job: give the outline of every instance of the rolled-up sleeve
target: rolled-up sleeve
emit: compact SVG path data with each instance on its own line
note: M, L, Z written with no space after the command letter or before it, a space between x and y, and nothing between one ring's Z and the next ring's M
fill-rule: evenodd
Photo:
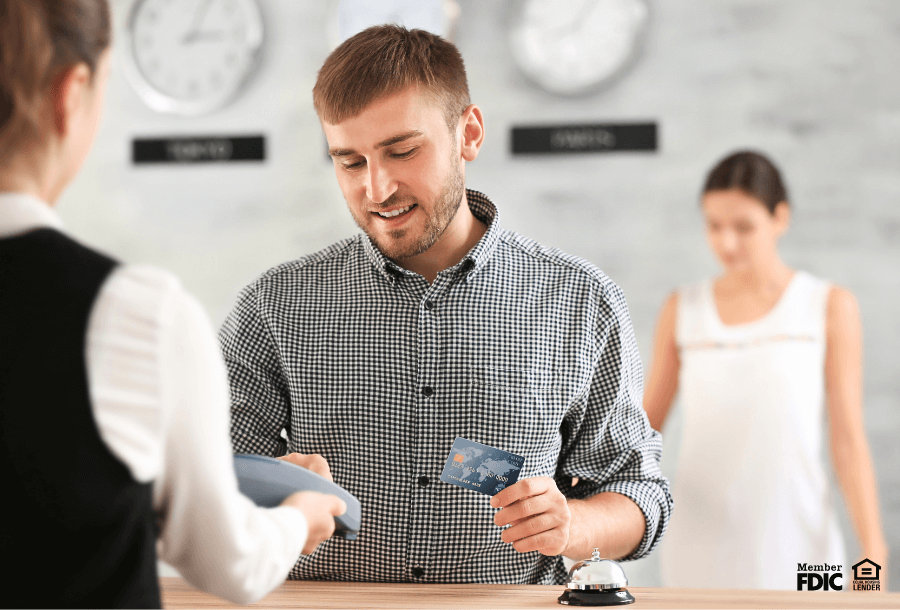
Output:
M651 428L642 406L643 380L640 358L624 295L618 287L610 282L598 299L593 376L586 394L570 411L564 424L564 443L556 480L578 479L578 485L562 489L568 497L582 499L604 492L614 492L630 498L643 512L646 522L645 534L637 549L624 560L638 559L649 553L661 539L669 520L673 505L668 482L660 470L662 439L661 434Z

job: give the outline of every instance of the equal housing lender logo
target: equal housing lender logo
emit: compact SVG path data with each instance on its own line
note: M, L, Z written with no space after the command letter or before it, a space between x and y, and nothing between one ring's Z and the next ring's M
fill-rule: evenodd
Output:
M880 591L880 572L881 566L868 559L865 559L852 566L854 573L854 577L852 589L855 591Z
M843 591L843 582L842 565L798 563L797 586L797 591ZM852 591L880 591L880 572L881 566L868 559L865 559L852 566L853 572L853 578Z

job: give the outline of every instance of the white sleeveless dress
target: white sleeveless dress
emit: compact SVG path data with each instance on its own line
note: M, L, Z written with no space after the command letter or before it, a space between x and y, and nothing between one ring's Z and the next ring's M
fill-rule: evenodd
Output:
M675 335L681 361L679 388L684 430L673 494L675 504L672 519L660 549L661 573L665 587L751 588L796 590L797 563L842 564L846 575L844 547L826 471L827 459L824 369L826 310L830 284L805 272L796 272L777 305L763 318L747 324L723 325L716 308L710 280L680 290Z

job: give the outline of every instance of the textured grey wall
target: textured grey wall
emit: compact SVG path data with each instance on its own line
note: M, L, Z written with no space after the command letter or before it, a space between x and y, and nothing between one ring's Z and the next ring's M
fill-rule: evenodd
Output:
M740 146L767 150L784 169L795 210L794 225L782 244L786 261L850 288L859 298L865 332L866 424L877 468L883 517L895 559L900 553L900 385L895 347L900 335L900 118L900 82L895 73L900 53L900 2L889 0L702 0L653 1L648 43L634 68L612 88L580 99L559 99L534 88L515 69L503 35L507 3L464 0L456 40L467 62L473 99L485 112L488 136L480 158L468 167L468 185L488 193L500 207L503 225L592 261L625 289L645 364L649 358L655 315L667 292L682 284L717 272L704 241L696 196L705 171L723 154ZM325 31L335 4L310 0L262 0L270 36L263 65L240 100L217 114L191 120L162 117L145 108L114 66L104 126L84 171L61 202L62 217L75 233L126 260L152 263L175 270L208 307L216 324L226 315L239 288L269 266L316 250L356 231L335 183L309 95L317 69L329 51ZM520 159L509 156L508 129L513 124L560 121L624 121L658 120L662 145L658 153ZM128 163L130 137L207 133L266 133L270 160L255 166L135 169ZM626 566L633 586L659 584L654 557ZM672 476L678 453L679 414L677 408L666 434L665 471ZM115 1L119 44L129 0ZM891 590L900 588L900 570L892 570Z

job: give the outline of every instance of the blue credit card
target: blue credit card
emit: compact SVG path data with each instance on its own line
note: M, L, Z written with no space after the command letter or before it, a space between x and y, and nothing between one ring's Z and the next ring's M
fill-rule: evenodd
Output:
M457 436L453 444L440 479L443 482L480 492L491 496L517 482L524 461L523 457L509 452Z

